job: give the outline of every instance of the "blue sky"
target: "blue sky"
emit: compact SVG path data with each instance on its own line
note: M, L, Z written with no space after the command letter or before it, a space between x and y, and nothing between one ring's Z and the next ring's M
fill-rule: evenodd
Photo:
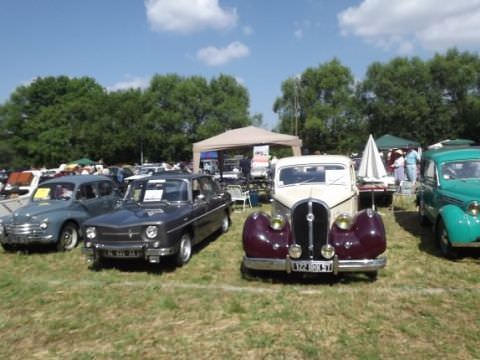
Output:
M89 76L109 90L124 89L130 87L146 87L152 75L174 73L184 76L200 75L210 79L222 73L232 75L249 90L251 114L262 113L267 129L277 125L277 117L272 111L273 102L279 95L282 81L336 57L346 66L350 68L357 79L363 79L368 65L375 61L386 62L396 56L419 56L426 59L451 47L477 52L480 46L480 0L460 0L440 2L436 0L146 0L5 0L0 3L0 103L4 103L17 86L27 84L37 77L65 75L72 77Z

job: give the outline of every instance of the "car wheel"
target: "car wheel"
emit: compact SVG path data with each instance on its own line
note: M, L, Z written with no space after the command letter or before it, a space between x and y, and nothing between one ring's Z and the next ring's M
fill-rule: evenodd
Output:
M17 249L16 248L15 244L4 244L2 243L1 245L5 252L13 252Z
M425 205L423 200L420 200L418 208L418 213L419 221L422 226L426 226L431 225L431 223L425 214Z
M442 220L440 220L436 231L436 240L438 244L440 250L443 256L447 258L452 259L456 258L456 253L453 249L449 240L447 231L444 224Z
M225 212L222 218L222 220L221 229L222 233L226 233L229 229L230 225L230 220L228 215L229 214Z
M373 271L371 272L367 272L366 275L367 276L369 280L373 282L377 280L378 276L378 271Z
M73 249L77 246L79 237L78 229L76 225L71 222L67 222L63 227L60 234L57 244L57 251L69 251Z
M240 268L241 277L246 280L256 280L259 274L254 270L252 270L246 267L242 260Z
M192 246L190 234L186 233L181 237L180 241L180 245L179 250L176 256L176 263L179 267L184 265L190 260L192 252Z

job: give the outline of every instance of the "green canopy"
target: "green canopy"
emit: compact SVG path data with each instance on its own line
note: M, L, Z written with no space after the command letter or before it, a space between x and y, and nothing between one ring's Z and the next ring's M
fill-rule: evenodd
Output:
M379 150L386 150L398 148L401 149L411 148L413 147L415 148L420 147L420 143L412 140L406 139L388 134L386 134L376 139L375 142Z
M95 162L87 158L83 158L69 162L69 164L76 164L81 166L94 165L95 165Z

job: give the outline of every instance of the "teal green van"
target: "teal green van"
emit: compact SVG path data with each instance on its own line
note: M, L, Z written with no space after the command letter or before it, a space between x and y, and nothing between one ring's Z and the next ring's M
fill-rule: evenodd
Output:
M435 232L435 237L440 250L444 256L450 258L455 257L457 248L480 247L480 147L464 147L462 148L444 148L426 151L422 156L420 175L420 184L417 190L417 201L420 221L423 225L432 224Z

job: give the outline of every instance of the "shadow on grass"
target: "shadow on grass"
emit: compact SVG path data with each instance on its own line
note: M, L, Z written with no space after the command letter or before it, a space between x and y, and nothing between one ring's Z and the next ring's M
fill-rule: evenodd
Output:
M33 254L49 254L58 252L56 248L56 244L9 244L12 246L7 250L3 250L7 253L13 254L18 253L26 255Z
M175 256L168 256L160 257L160 263L150 263L143 259L130 259L126 258L122 259L104 258L102 260L101 267L93 270L100 271L103 269L116 269L123 272L147 272L147 273L160 275L164 273L170 273L175 271L178 267L175 262ZM222 235L221 231L216 232L192 248L192 256L194 256L208 246Z
M395 211L394 216L397 223L407 232L420 239L418 246L419 250L427 253L433 256L444 258L437 245L434 232L433 225L422 226L419 220L417 211ZM480 258L480 248L456 248L457 259L460 259L468 257L477 259Z
M299 273L292 273L288 274L284 272L268 271L254 271L250 270L246 272L241 270L242 278L250 282L259 282L273 284L304 285L326 285L333 286L339 284L348 284L357 283L374 282L375 279L362 273L341 273L336 275L332 274L321 274Z

